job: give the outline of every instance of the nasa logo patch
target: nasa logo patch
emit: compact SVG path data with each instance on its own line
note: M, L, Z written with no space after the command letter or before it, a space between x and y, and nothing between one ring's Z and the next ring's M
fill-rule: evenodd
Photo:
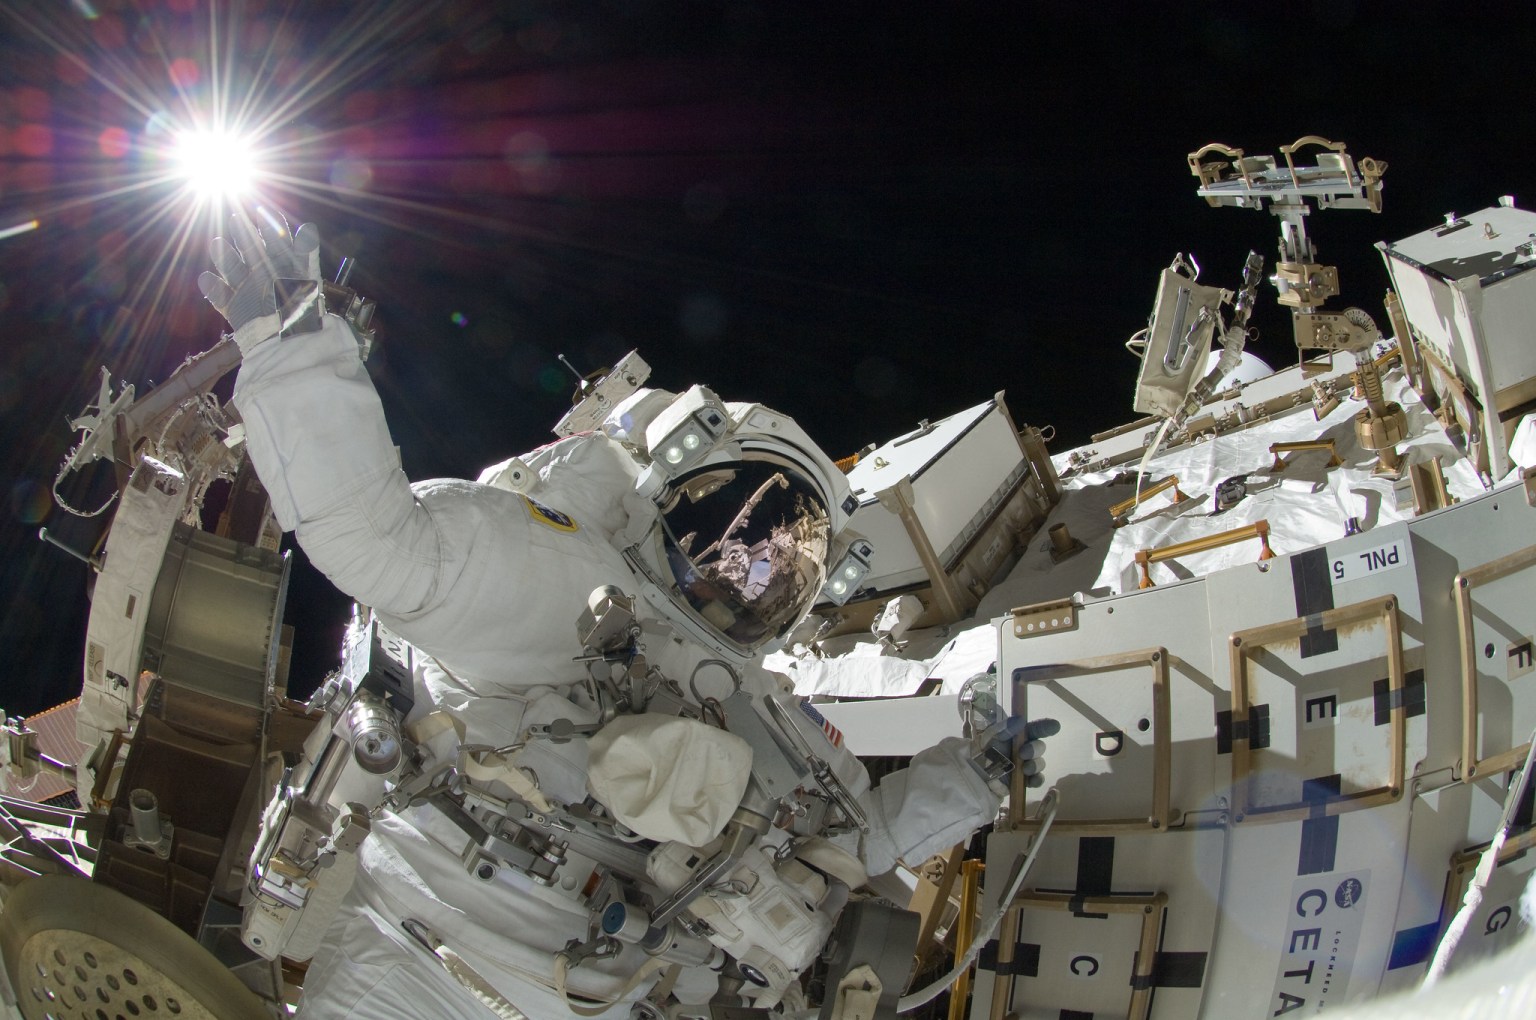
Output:
M573 533L579 530L577 523L569 516L539 503L525 495L522 497L528 509L531 519L555 530L567 533Z

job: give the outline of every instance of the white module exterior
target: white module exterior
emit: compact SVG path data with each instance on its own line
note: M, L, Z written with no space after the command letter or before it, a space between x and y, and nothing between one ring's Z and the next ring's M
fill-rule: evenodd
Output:
M1022 892L1011 962L997 941L976 973L970 1017L1244 1017L1346 1012L1379 995L1417 989L1493 834L1536 716L1530 696L1536 579L1536 488L1509 472L1503 436L1489 436L1498 486L1478 472L1395 366L1383 371L1384 398L1405 408L1404 466L1442 474L1451 505L1422 513L1404 478L1383 472L1354 429L1364 401L1348 385L1354 359L1340 358L1320 372L1291 368L1219 396L1197 414L1199 439L1174 441L1140 465L1155 422L1106 434L1089 447L1055 457L1065 493L1046 524L1067 523L1085 548L1061 561L1037 538L976 610L974 630L911 631L902 648L824 641L820 653L776 662L804 693L908 695L939 680L936 696L822 706L860 754L899 755L901 739L954 725L956 684L993 661L1016 714L1059 719L1062 731L1047 740L1048 784L1025 795L1024 819L1054 787L1059 811ZM1386 249L1414 334L1511 428L1536 374L1536 277L1518 246L1536 231L1536 215L1501 206L1444 238L1429 232ZM1529 812L1517 819L1450 973L1510 949L1522 935L1521 896L1536 866ZM1144 590L1134 555L1260 523L1269 529L1264 554L1253 537L1152 564ZM988 844L988 874L1006 874L1029 846L1032 827L1003 820ZM1509 243L1483 267L1474 252L1439 251L1442 242L1486 242L1484 221ZM1108 507L1173 475L1185 499L1162 489L1112 523ZM1247 491L1232 509L1216 510L1214 489L1239 477ZM983 886L984 918L1003 893L991 880ZM1002 1006L992 996L1006 978L1013 993ZM1429 270L1434 265L1471 274L1448 280ZM1341 398L1325 405L1314 382ZM1276 455L1271 443L1302 444Z
M135 471L122 497L107 544L102 571L97 576L88 624L80 708L76 717L77 739L90 749L105 745L114 731L127 731L136 708L146 623L150 614L150 600L183 499L185 479L177 470L147 458ZM88 803L94 777L83 767L77 778L81 803Z
M1507 470L1507 438L1497 416L1536 397L1536 274L1529 271L1536 267L1536 212L1498 205L1380 248L1414 335L1444 364L1451 367L1487 413L1492 472L1497 477Z
M1461 633L1450 604L1458 576L1528 548L1536 514L1519 490L1504 489L1448 509L1285 556L1079 606L1071 627L1021 637L1006 619L1000 630L1000 678L1014 679L1015 710L1062 721L1047 753L1061 807L1024 895L1074 893L1109 901L1157 893L1159 971L1153 981L1153 1017L1305 1015L1418 984L1435 940L1457 908L1479 848L1496 826L1508 776L1468 777L1461 754L1463 703L1458 651L1466 642L1478 652L1477 756L1483 760L1521 744L1536 723L1536 707L1517 695L1536 624L1530 605L1531 566L1474 587L1472 632ZM1110 1016L1143 1015L1128 1007L1136 980L1136 940L1144 914L1098 910L1091 901L1077 911L1043 904L1023 911L1011 1009L1076 1010ZM1508 947L1518 934L1519 896L1533 862L1517 855L1498 868L1461 953L1467 961ZM989 844L990 866L1005 868L1026 841L1024 829ZM1249 640L1246 706L1236 703L1238 638ZM987 1017L995 975L981 970L971 1016ZM1166 658L1168 713L1156 712L1154 654ZM1354 622L1328 628L1326 611L1368 607ZM1158 783L1167 784L1168 825L1156 825ZM1396 669L1406 693L1393 697L1384 684ZM1314 646L1298 635L1303 628L1329 639ZM1165 766L1154 752L1160 739L1169 746ZM1264 706L1261 740L1253 709ZM1302 597L1309 558L1313 587Z
M875 591L888 591L928 581L920 557L900 518L881 503L878 495L908 477L912 482L914 511L942 566L948 570L991 513L1029 473L1022 450L1000 396L886 443L859 461L847 478L860 502L851 526L870 540L875 549L872 573L865 578L864 586Z

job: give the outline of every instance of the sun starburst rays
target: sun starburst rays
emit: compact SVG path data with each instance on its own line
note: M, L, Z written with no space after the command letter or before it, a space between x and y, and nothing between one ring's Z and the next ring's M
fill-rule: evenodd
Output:
M74 110L82 126L77 136L37 153L39 187L7 192L5 208L26 199L23 209L1 208L8 225L37 226L8 233L7 238L79 221L83 215L121 242L80 258L80 277L66 283L72 291L89 291L93 278L130 271L98 337L124 371L150 369L165 350L169 326L185 324L190 282L206 264L206 238L221 232L236 204L282 211L318 203L344 210L349 216L388 222L388 199L326 180L327 150L339 132L312 127L333 120L328 109L377 72L397 49L400 35L430 15L434 3L407 5L380 0L334 26L328 38L307 40L302 52L294 43L301 32L291 9L260 26L264 41L247 37L250 24L216 1L195 33L142 17L131 48L100 25L94 8L40 14L36 8L0 0L0 15L27 31L75 81L89 84L95 95ZM426 204L408 203L413 212L430 211ZM108 133L125 140L108 149Z

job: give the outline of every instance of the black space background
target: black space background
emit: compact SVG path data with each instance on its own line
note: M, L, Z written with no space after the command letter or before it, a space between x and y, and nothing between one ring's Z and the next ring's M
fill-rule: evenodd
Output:
M257 81L284 181L267 184L268 200L322 228L327 272L341 254L359 259L352 284L379 301L382 345L372 367L411 478L459 475L547 441L572 389L557 352L588 371L638 347L668 389L703 381L727 399L757 399L792 415L837 456L1007 391L1016 421L1057 428L1059 451L1127 418L1136 363L1120 346L1148 317L1157 272L1180 250L1197 256L1206 281L1233 287L1249 247L1273 261L1276 221L1266 213L1210 208L1196 198L1184 155L1215 139L1264 154L1309 133L1347 142L1353 155L1387 160L1384 213L1324 212L1308 224L1323 261L1340 265L1344 300L1378 316L1387 278L1372 243L1400 238L1509 193L1536 203L1531 183L1533 17L1527 5L1341 1L1277 4L608 2L246 3L164 0L35 3L0 0L0 228L38 218L39 229L0 240L0 664L0 705L25 715L78 691L88 569L35 539L43 525L88 548L100 527L48 509L47 489L72 439L64 420L93 397L100 364L143 389L216 338L221 324L193 285L215 224L188 225L172 184L142 184L156 172L148 114L208 107L210 83L225 75L236 106ZM307 689L333 662L346 602L301 566L287 614L299 631L293 687ZM1255 351L1279 366L1294 357L1287 320L1262 289ZM127 154L103 152L103 130L126 131Z

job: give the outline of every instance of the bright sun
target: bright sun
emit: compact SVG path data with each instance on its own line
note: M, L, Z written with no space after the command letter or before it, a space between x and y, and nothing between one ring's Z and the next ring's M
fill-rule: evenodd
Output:
M193 191L202 197L237 197L249 191L258 176L255 153L249 139L229 132L197 130L182 132L176 139L174 155L179 171Z

